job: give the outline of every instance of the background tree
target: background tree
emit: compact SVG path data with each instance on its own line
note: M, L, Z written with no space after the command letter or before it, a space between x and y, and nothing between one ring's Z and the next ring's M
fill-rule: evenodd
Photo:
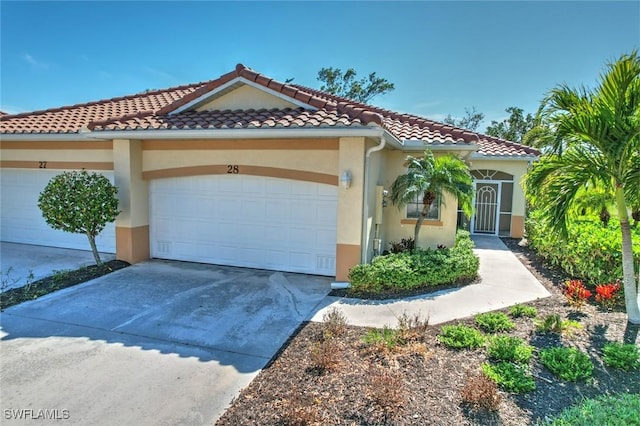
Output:
M443 122L450 125L473 131L476 131L480 123L484 120L485 116L483 113L477 111L475 107L470 108L472 109L465 108L465 116L459 119L455 119L449 114L444 118Z
M119 213L118 208L117 189L105 176L95 173L84 171L65 172L52 178L39 196L38 205L47 224L53 228L67 232L85 234L88 238L97 265L102 265L94 238L105 228L106 224L114 221Z
M487 126L486 133L489 135L515 142L522 142L525 134L533 128L535 123L534 117L528 113L525 117L523 109L516 107L509 107L504 110L511 115L501 122L493 120L489 126Z
M426 149L422 158L408 156L405 165L408 169L406 173L397 177L392 185L390 198L393 204L401 208L414 201L418 197L422 197L423 208L415 226L414 233L415 246L418 247L418 237L421 226L431 207L441 194L448 193L456 198L460 206L467 215L471 217L474 191L473 179L466 163L454 155L450 154L443 156L435 157L430 149Z
M369 74L367 78L356 79L357 72L351 67L344 72L339 68L328 67L330 68L322 68L318 73L317 80L324 83L319 90L327 92L363 103L367 103L373 98L378 95L387 93L395 89L394 84L387 81L386 79L378 77L375 72Z
M525 177L525 187L528 198L546 215L550 225L566 238L568 214L577 195L587 183L614 195L620 226L622 242L622 262L625 303L629 322L640 325L640 290L636 287L631 233L628 209L637 202L640 185L640 58L635 51L628 55L623 55L617 62L608 64L596 88L591 90L585 88L575 89L562 85L552 89L542 104L539 114L541 122L546 124L555 141L562 141L563 149L542 156Z

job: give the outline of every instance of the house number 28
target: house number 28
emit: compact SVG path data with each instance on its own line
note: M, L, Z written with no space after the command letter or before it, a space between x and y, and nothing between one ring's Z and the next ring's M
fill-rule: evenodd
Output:
M230 174L238 174L239 172L239 166L237 165L227 165L227 173Z

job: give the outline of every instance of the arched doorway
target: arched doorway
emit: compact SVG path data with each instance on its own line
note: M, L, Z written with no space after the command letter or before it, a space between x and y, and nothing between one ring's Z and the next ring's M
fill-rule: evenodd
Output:
M510 236L513 194L513 175L495 170L485 169L471 170L475 186L474 215L470 219L465 217L463 213L459 211L458 220L458 226L468 230L473 234Z

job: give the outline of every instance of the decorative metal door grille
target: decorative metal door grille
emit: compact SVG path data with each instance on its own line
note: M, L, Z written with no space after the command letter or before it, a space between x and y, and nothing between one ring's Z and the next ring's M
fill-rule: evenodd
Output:
M498 207L498 184L478 184L476 193L474 231L476 233L481 233L496 234L496 223Z

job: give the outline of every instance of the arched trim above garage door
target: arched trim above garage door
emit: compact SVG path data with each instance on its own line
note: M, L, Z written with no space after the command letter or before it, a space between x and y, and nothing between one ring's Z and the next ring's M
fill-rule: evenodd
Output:
M227 164L222 165L209 165L182 167L148 171L143 172L143 179L147 180L151 180L163 178L182 177L205 175L224 175L228 174L257 176L279 178L325 184L336 186L338 185L339 179L337 175L281 168L249 165Z

